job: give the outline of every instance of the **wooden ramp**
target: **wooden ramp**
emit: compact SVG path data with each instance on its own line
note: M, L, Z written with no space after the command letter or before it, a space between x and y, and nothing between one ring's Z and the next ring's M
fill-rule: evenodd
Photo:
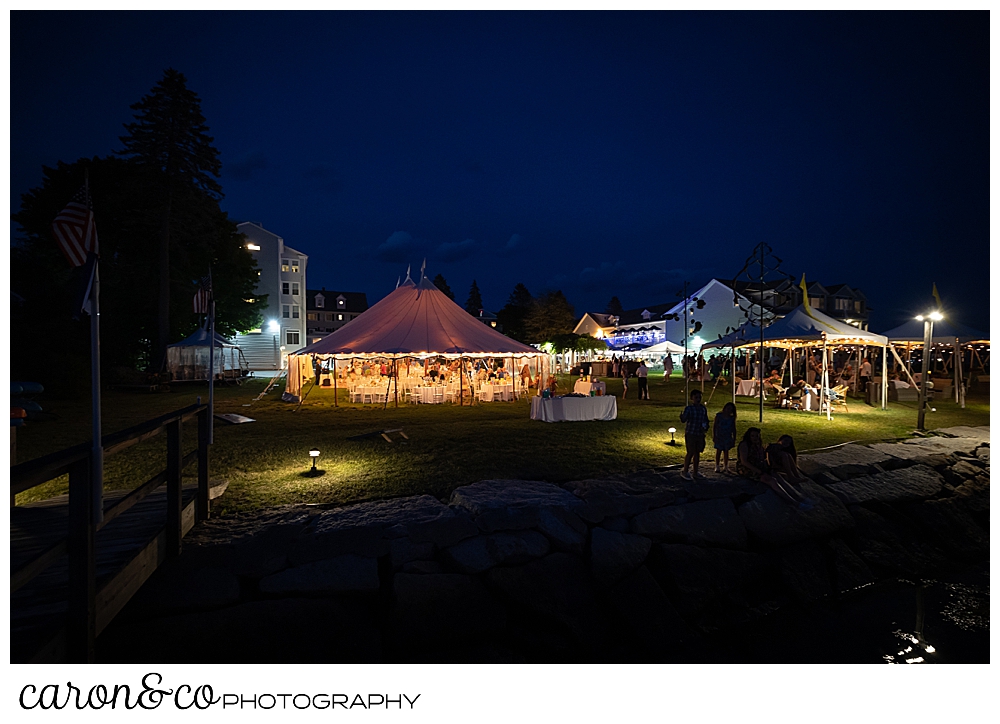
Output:
M96 533L96 634L101 632L167 556L166 535L166 491L161 489L152 493ZM66 625L69 575L68 556L63 553L51 566L11 595L11 624L10 659L12 663L42 663L66 661ZM11 569L16 570L40 555L66 536L69 515L68 494L48 500L11 508ZM187 533L195 524L195 498L197 483L183 486L182 535ZM105 497L108 507L125 496L127 491Z

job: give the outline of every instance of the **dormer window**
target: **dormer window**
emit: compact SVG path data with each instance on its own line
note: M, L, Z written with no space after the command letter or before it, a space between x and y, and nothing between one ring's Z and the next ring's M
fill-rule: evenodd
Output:
M315 308L324 308L325 298L322 294L317 294L315 298Z
M650 311L648 310L644 310L641 314L641 316L644 320L648 321L651 317L652 316Z
M346 304L346 299L342 296L338 296L337 301L338 307L340 308L344 308Z

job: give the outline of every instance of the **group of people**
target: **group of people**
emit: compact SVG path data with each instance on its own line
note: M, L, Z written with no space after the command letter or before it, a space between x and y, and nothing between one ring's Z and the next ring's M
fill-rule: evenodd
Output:
M803 510L809 510L813 504L802 492L798 485L807 479L798 468L797 455L792 437L788 435L781 435L776 442L764 446L760 428L752 427L745 432L737 447L736 406L729 401L715 417L714 424L710 425L707 409L702 403L701 390L693 390L689 402L679 417L685 425L685 444L686 450L681 477L686 480L702 479L699 469L700 455L705 450L707 434L711 426L715 457L715 472L730 473L730 450L737 449L736 473L764 483L786 502Z

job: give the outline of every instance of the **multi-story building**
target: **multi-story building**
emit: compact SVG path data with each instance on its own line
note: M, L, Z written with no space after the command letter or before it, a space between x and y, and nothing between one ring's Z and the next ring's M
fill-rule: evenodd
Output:
M284 367L286 355L307 345L305 300L307 255L285 244L283 238L265 229L258 223L245 222L237 225L238 230L247 237L246 248L253 254L259 268L259 279L256 289L256 294L268 296L261 327L238 335L235 341L241 348L252 370L276 370Z
M366 293L360 292L327 291L325 287L317 289L306 290L306 334L309 345L339 329L368 309Z

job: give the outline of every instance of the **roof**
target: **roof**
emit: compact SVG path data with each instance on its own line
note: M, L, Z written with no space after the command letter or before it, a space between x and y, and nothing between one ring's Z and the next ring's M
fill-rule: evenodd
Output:
M763 336L764 346L789 348L814 344L825 339L829 342L844 344L864 344L884 346L889 342L885 336L865 331L828 316L819 311L800 305L783 317L764 329ZM753 339L744 344L754 344Z
M184 339L176 343L167 346L168 348L175 347L209 347L209 337L206 328L199 328L195 333ZM237 346L218 333L215 333L216 342L215 346L225 348L236 348Z
M295 354L340 355L390 355L394 356L431 354L454 355L539 355L539 350L507 337L468 313L440 290L425 276L417 285L408 277L406 281L377 303L343 327L311 345L298 350Z
M642 324L662 320L662 315L670 310L678 304L676 303L667 303L663 304L641 307L623 311L618 320L618 326L624 326L638 324ZM643 311L651 312L648 320L642 316Z
M961 343L989 341L989 334L968 327L959 323L945 319L933 323L933 344L953 344L957 337ZM912 342L922 343L924 339L924 322L915 319L911 319L903 324L884 333L890 342Z
M360 292L329 291L324 288L320 289L307 289L306 298L306 309L310 311L320 309L315 306L315 298L318 294L322 294L327 301L323 309L326 310L339 309L350 312L362 312L368 309L368 305L366 293ZM345 299L345 305L342 307L338 307L334 304L330 304L328 300L335 300L342 295Z

